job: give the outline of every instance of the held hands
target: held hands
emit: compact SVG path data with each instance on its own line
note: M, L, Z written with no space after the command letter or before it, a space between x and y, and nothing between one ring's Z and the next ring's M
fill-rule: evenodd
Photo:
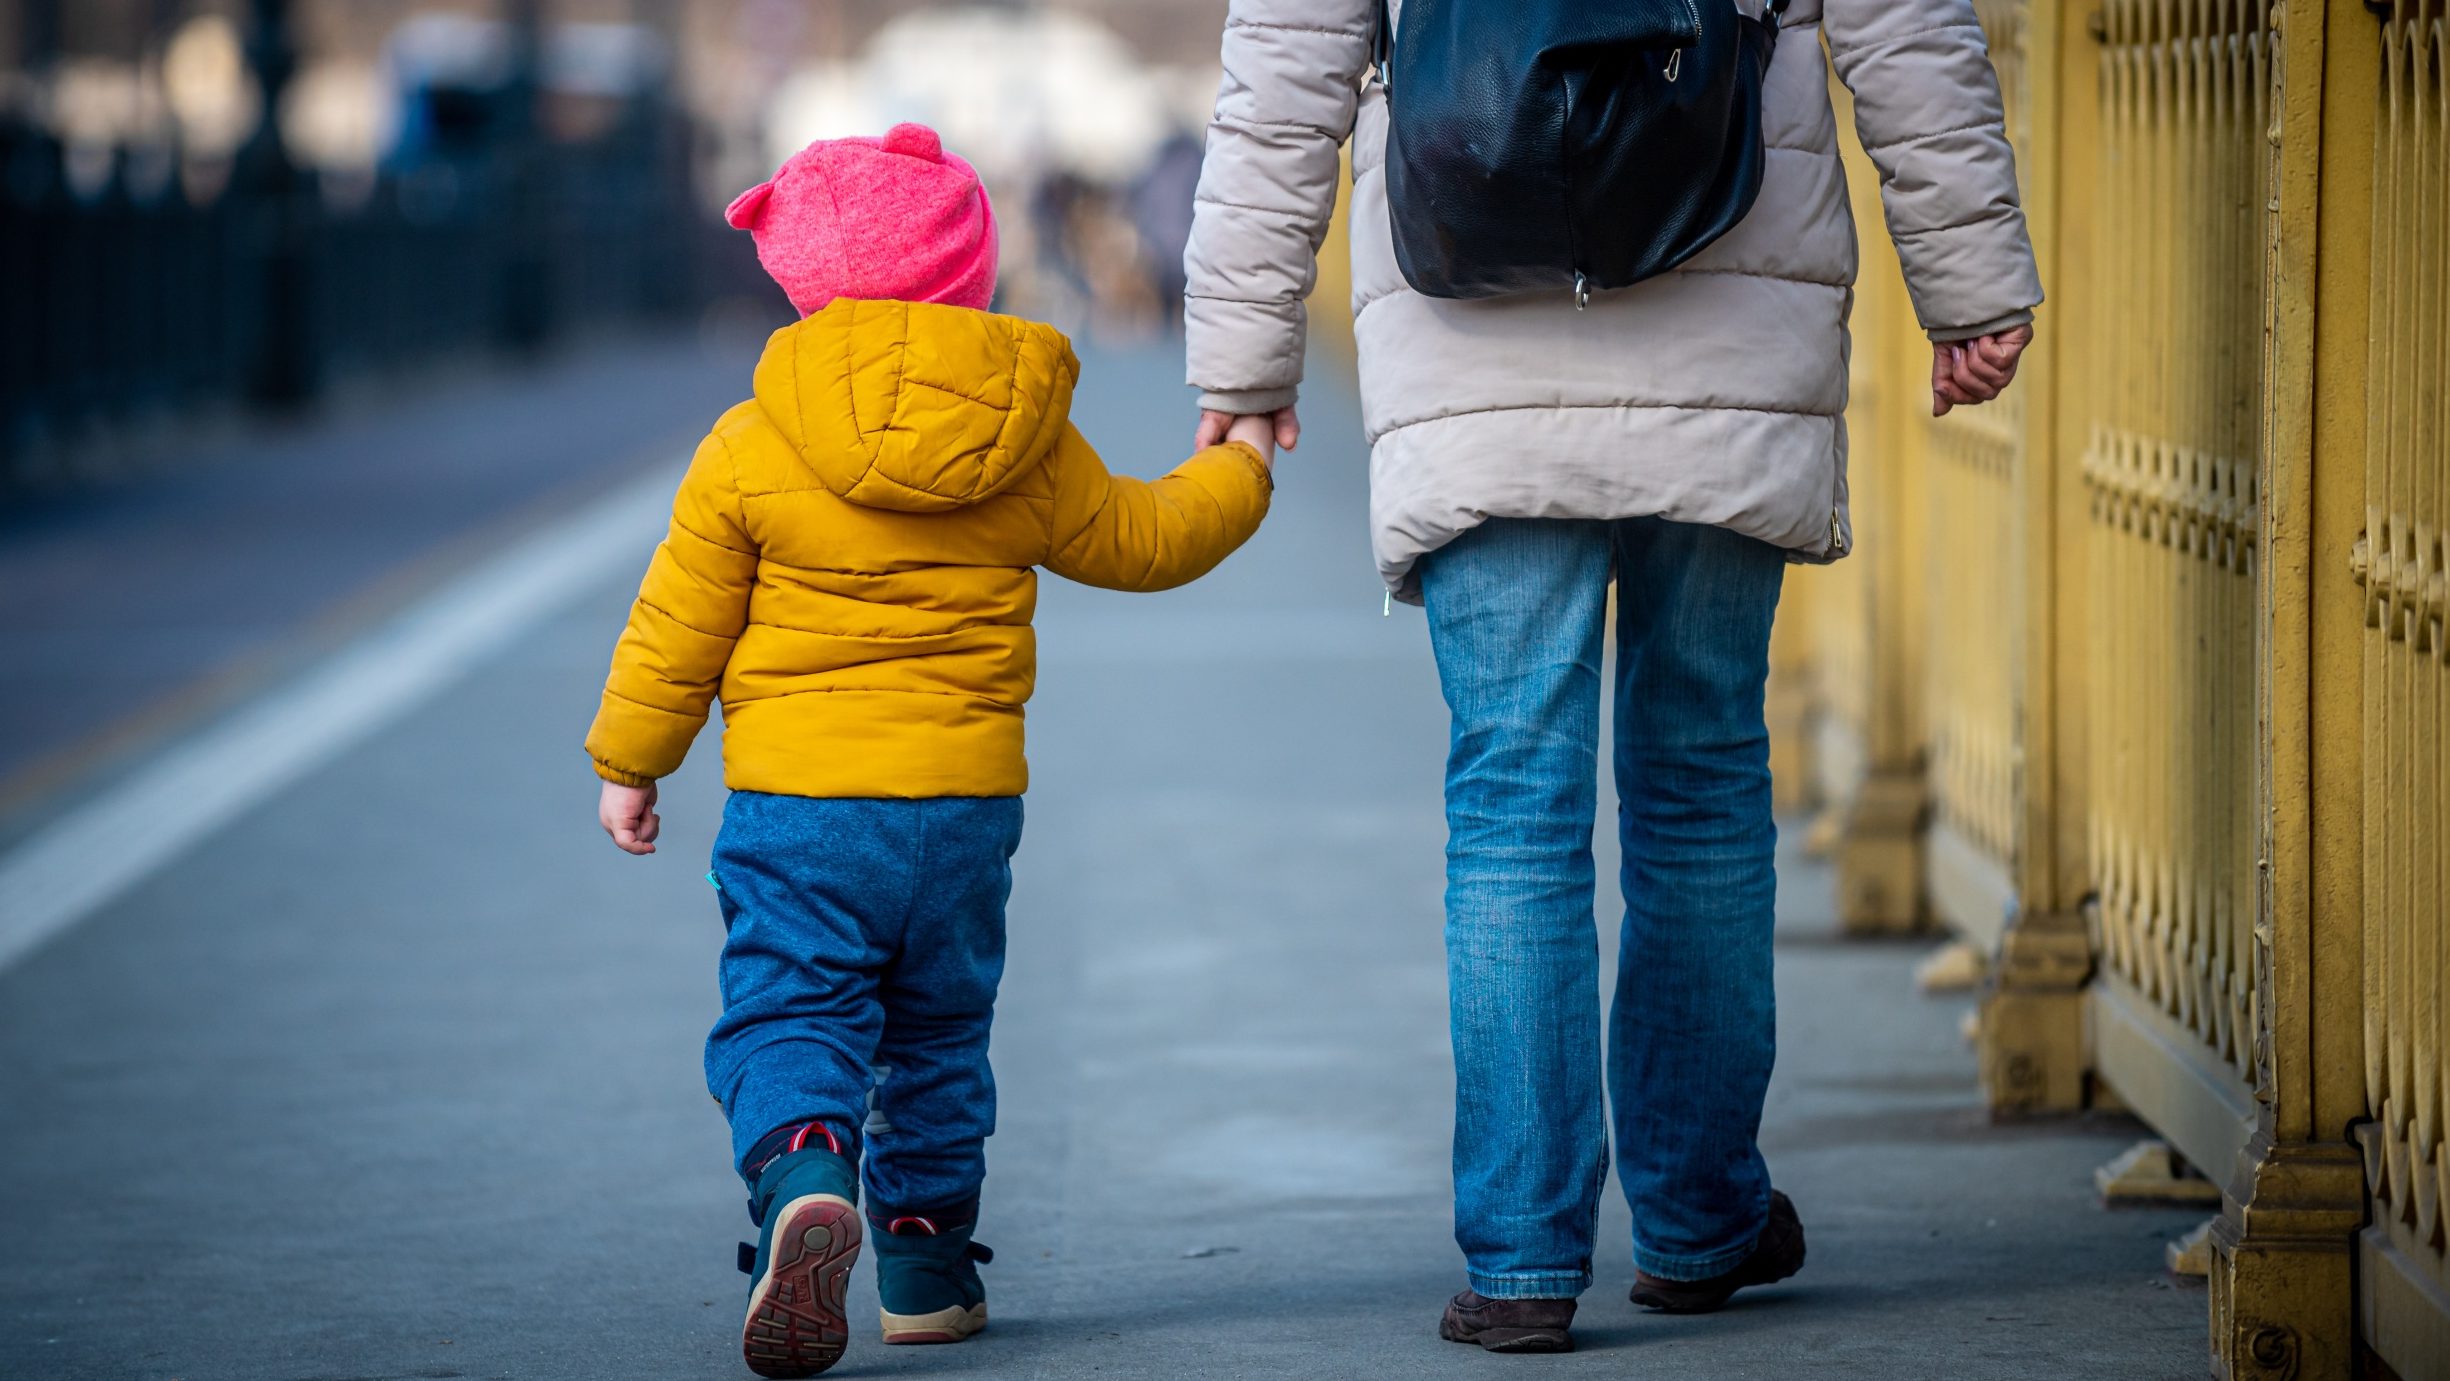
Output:
M1241 416L1203 409L1195 433L1194 449L1205 449L1228 440L1243 441L1253 445L1272 464L1272 449L1261 437L1271 438L1275 447L1289 452L1298 448L1300 425L1295 406L1288 406L1272 413Z
M1269 415L1245 415L1233 418L1225 432L1224 440L1228 442L1240 442L1250 446L1259 453L1263 463L1272 468L1275 449L1276 425Z
M1954 406L1979 404L1996 398L2013 381L2021 354L2033 337L2033 327L2025 325L1963 341L1933 343L1934 357L1932 384L1934 416L1945 416Z
M659 834L660 819L653 809L657 799L657 787L651 783L643 787L630 787L607 781L602 784L599 803L599 822L618 848L633 855L647 855L655 852L654 841Z

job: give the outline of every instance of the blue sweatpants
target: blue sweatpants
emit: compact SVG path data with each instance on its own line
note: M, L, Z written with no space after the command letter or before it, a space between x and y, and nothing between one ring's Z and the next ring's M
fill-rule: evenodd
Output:
M730 1121L735 1166L775 1128L815 1120L852 1135L867 1122L871 1090L878 1116L866 1135L865 1177L873 1201L915 1210L972 1201L984 1177L984 1140L993 1132L995 1104L988 1049L992 1011L1004 963L1004 910L1023 821L1020 798L845 799L735 792L727 803L712 862L727 933L719 971L724 1010L708 1038L705 1060L708 1084Z

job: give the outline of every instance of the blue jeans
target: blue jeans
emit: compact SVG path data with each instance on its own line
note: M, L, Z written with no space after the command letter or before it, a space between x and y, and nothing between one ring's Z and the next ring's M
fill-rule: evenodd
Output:
M1449 829L1446 939L1457 1094L1454 1158L1457 1235L1474 1289L1492 1298L1572 1298L1590 1285L1596 1213L1606 1174L1592 844L1606 599L1611 573L1618 584L1614 754L1625 909L1605 1061L1620 1180L1633 1211L1635 1265L1667 1279L1705 1279L1741 1262L1766 1222L1769 1176L1755 1140L1775 1050L1772 957L1775 840L1763 705L1768 641L1785 559L1773 546L1721 529L1650 519L1601 521L1491 519L1423 560L1420 580L1452 728L1446 794Z
M1004 964L1004 911L1024 814L1020 798L822 799L736 791L727 802L709 876L718 888L727 935L719 967L724 1009L705 1046L707 1085L730 1119L736 1167L765 1133L814 1119L852 1137L867 1123L865 1177L873 1201L914 1211L969 1202L978 1194L996 1108L987 1048L993 1007Z

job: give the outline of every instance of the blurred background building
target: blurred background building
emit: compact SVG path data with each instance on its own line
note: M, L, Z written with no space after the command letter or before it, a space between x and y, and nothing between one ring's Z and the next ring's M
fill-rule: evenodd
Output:
M718 210L807 140L926 121L982 169L1003 216L1006 306L1084 333L1129 339L1161 329L1179 313L1180 266L1224 0L1050 0L1046 3L890 3L886 0L0 0L0 474L19 484L58 476L84 443L220 407L295 408L346 382L611 330L720 330L779 320L786 309Z

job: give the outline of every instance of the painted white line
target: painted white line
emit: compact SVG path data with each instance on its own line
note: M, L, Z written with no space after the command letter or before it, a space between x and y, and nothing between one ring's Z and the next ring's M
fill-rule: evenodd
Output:
M679 472L676 467L626 485L475 568L293 682L165 752L123 782L48 824L0 857L0 970L86 918L231 820L430 698L588 589L623 572L642 571L652 543L662 532Z

